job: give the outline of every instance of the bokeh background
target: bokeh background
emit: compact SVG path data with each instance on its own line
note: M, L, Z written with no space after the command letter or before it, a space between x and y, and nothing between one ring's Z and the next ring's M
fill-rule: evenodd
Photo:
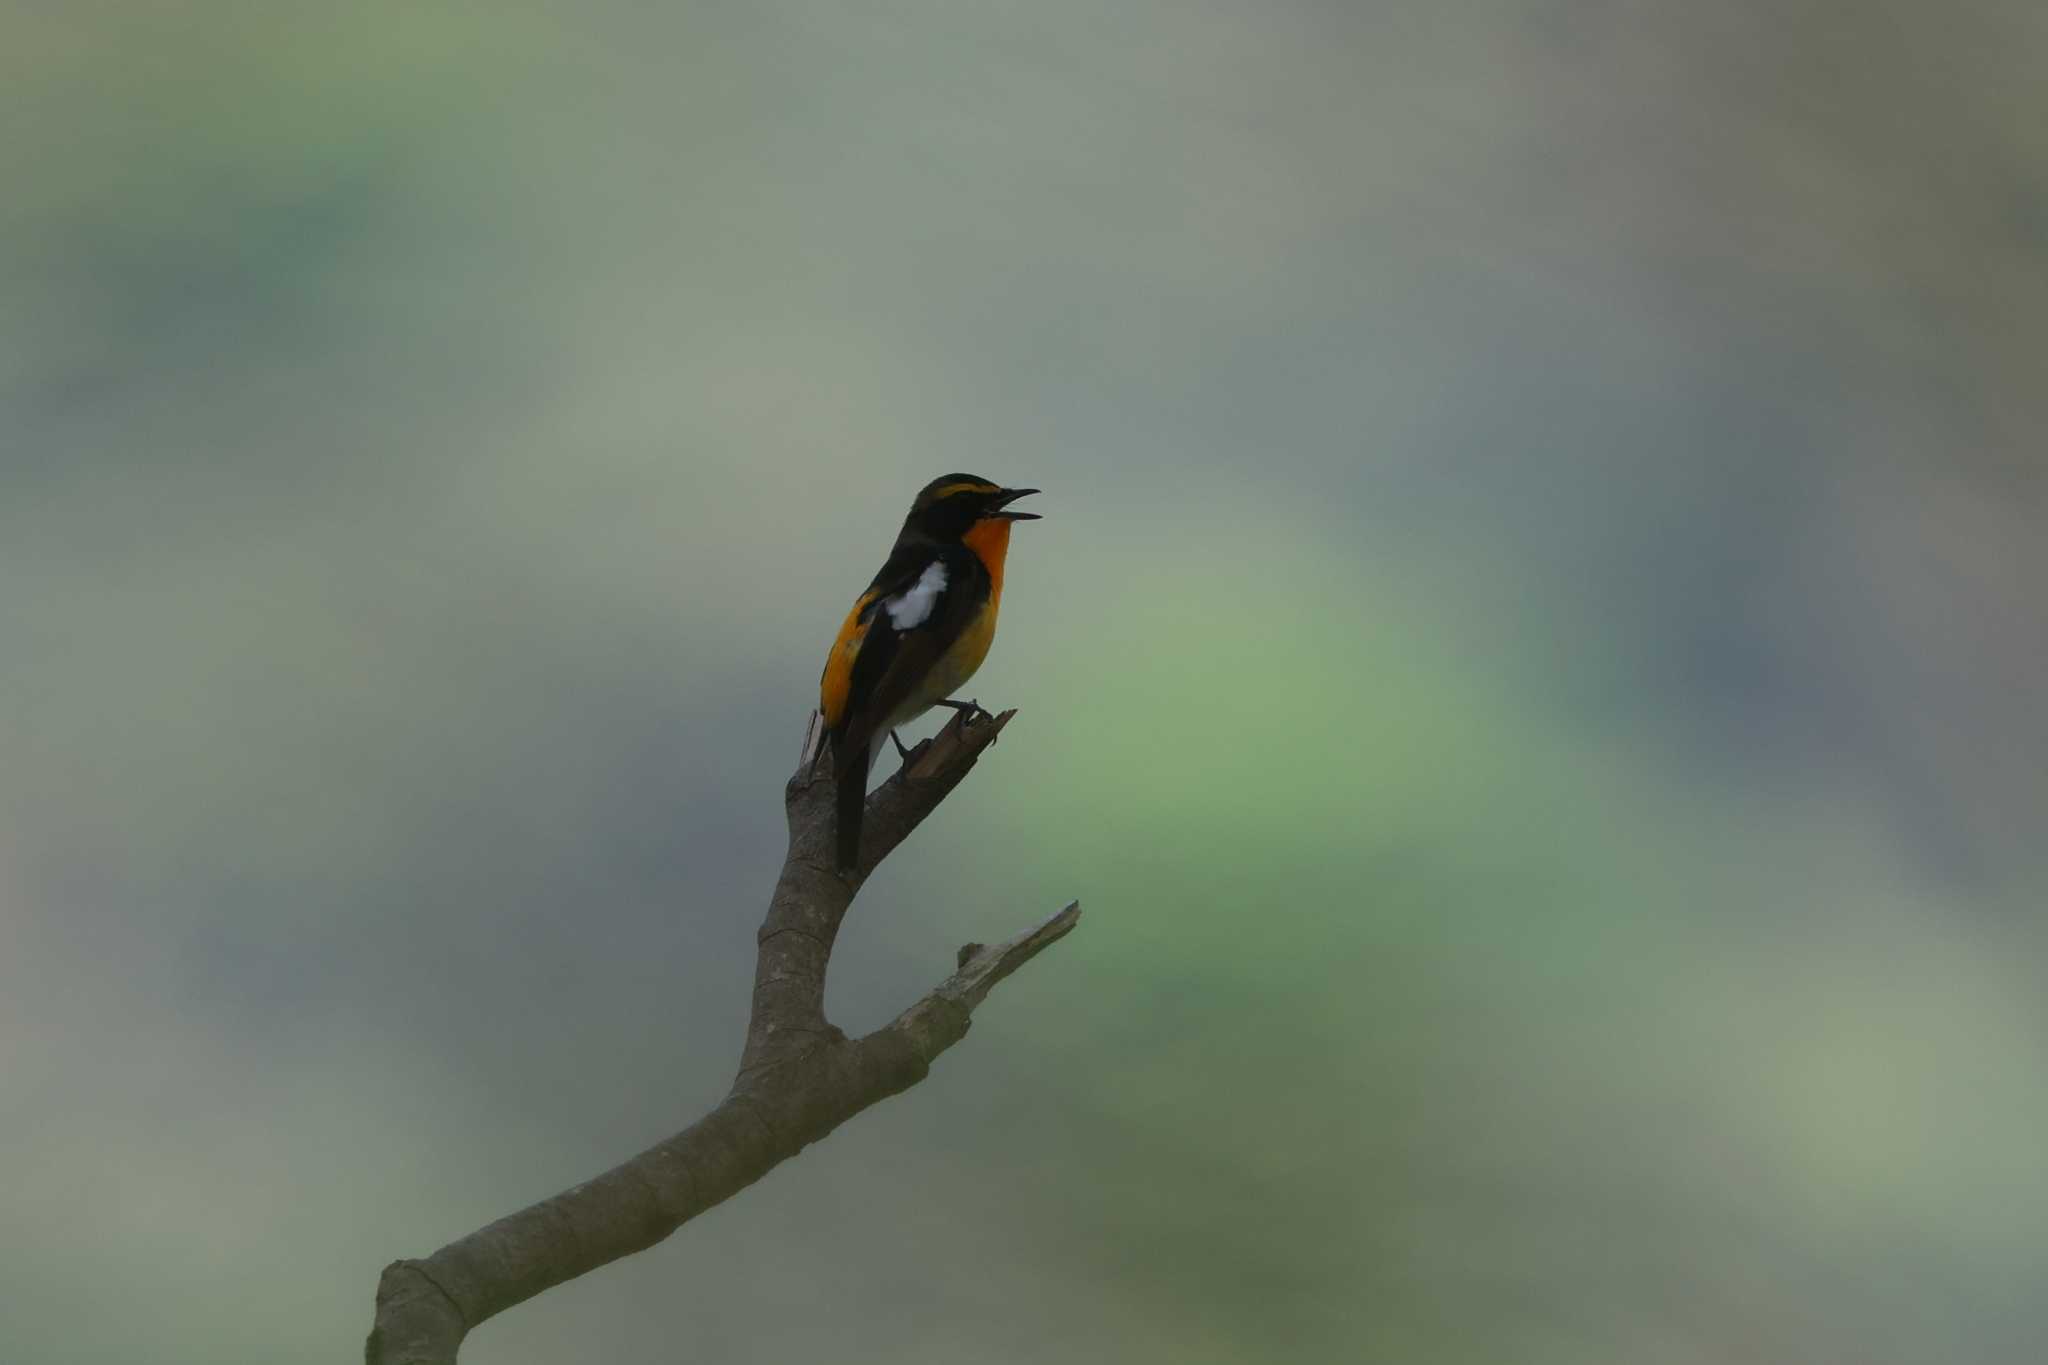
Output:
M684 1124L723 1091L741 1039L753 935L780 852L780 804L828 636L923 480L958 468L1048 490L1014 550L1003 636L973 691L1022 712L1004 744L861 898L834 968L835 1017L872 1027L943 975L959 942L1002 936L1080 896L1083 930L1002 990L932 1076L658 1247L489 1323L464 1358L507 1365L565 1361L1998 1363L2037 1359L2048 1336L2048 717L2048 475L2048 10L2035 3L1766 2L636 4L12 3L0 52L0 1358L16 1365L353 1359L379 1268L597 1171Z

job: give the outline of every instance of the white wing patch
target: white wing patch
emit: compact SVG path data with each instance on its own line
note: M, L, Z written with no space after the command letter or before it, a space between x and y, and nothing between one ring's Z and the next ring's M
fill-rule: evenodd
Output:
M885 599L882 604L893 627L898 631L909 630L922 624L929 619L949 579L943 562L934 560L923 572L914 584L900 593Z

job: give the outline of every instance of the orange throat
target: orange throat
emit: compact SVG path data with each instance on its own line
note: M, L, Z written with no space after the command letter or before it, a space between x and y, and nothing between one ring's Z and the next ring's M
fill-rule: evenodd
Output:
M989 574L991 582L990 605L992 609L999 601L1003 587L1004 567L1013 522L1005 518L995 517L977 520L962 538L962 543L978 557Z

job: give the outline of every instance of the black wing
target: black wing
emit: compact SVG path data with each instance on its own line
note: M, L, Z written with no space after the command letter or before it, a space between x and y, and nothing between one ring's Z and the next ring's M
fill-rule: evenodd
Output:
M925 545L899 548L872 584L875 595L862 613L871 620L853 667L844 743L864 746L958 638L989 590L987 571L975 555L961 547ZM915 589L935 562L944 566L946 580L927 612L899 629L889 608Z

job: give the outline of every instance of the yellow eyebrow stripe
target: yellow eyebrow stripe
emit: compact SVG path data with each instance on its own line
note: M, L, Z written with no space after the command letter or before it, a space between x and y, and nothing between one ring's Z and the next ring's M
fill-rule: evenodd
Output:
M941 487L931 494L931 501L936 502L963 492L992 493L999 491L998 485L981 482L960 482Z

